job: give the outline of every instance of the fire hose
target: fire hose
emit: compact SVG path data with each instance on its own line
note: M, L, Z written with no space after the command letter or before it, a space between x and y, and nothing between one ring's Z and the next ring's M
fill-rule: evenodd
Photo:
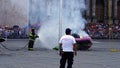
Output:
M18 49L11 49L5 46L4 44L0 43L1 46L8 50L13 51L19 51L25 48L27 48L25 47L29 44L27 44L24 46Z
M6 49L12 51L19 51L23 49L27 46L28 46L28 43L22 47L18 49L11 49L7 47L3 44L1 43L5 41L5 39L0 39L0 45Z

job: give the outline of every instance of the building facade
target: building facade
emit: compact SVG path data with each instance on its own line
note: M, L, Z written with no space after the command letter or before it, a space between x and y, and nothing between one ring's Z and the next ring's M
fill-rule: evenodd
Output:
M86 0L87 10L86 11L86 15L85 16L88 22L102 22L109 23L107 22L112 23L116 23L120 22L120 0Z
M10 27L11 27L15 25L19 25L21 27L26 27L24 26L28 25L28 19L29 13L28 15L29 11L29 0L23 0L25 1L21 0L18 2L18 0L0 0L0 26L7 27L5 26Z
M84 0L86 1L87 9L85 15L84 15L88 22L104 22L108 23L106 22L115 23L120 22L120 0ZM17 2L17 0L9 0L11 1L5 0L0 0L0 7L1 5L0 10L1 8L0 13L0 24L3 24L8 26L8 22L10 26L12 23L17 24L22 26L25 25L27 25L23 23L28 22L29 10L29 2L28 0ZM22 23L23 25L21 25Z
M87 27L87 31L89 35L93 38L105 38L109 39L107 38L112 39L120 39L120 0L86 0L85 3L86 1L87 9L85 13L84 12L84 17L85 17L88 23L86 27Z

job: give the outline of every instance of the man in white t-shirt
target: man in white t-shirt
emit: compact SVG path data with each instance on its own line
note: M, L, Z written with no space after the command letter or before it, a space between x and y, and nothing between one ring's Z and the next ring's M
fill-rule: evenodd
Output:
M59 42L59 55L61 56L60 63L60 68L65 68L66 60L68 64L67 68L72 68L73 61L74 55L74 54L77 55L77 48L75 39L72 35L71 37L71 29L69 28L68 27L65 31L66 35L62 36Z

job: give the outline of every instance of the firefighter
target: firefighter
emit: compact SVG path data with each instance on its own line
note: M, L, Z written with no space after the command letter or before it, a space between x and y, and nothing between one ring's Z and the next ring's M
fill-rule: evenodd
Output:
M32 28L30 34L29 33L29 38L28 49L29 51L33 51L33 44L34 46L35 39L39 37L35 32L35 30L36 29Z

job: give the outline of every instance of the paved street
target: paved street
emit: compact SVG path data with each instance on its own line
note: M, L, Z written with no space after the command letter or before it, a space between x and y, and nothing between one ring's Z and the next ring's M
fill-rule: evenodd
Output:
M58 51L46 49L44 48L39 47L41 46L35 46L35 51L27 51L27 47L24 48L23 47L27 44L28 40L8 40L2 43L3 44L8 48L11 50L8 50L6 49L2 46L0 46L0 68L59 68L59 64L60 56L58 55ZM78 55L74 57L74 63L73 68L120 68L120 40L95 40L94 39L93 44L89 51L78 51ZM20 49L22 50L17 51L17 49ZM22 49L20 48L22 48L24 49Z

